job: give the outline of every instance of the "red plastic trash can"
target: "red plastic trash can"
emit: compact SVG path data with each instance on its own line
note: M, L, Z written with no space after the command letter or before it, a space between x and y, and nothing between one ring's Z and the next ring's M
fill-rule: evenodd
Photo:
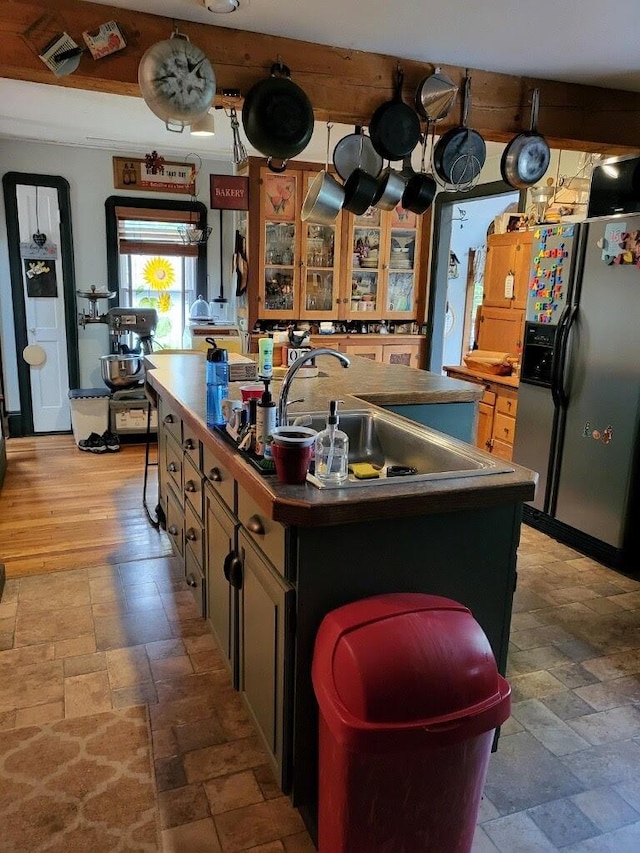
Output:
M471 847L495 730L510 714L510 686L498 672L493 652L484 632L465 605L443 597L421 594L398 593L374 596L339 608L326 615L317 633L311 676L319 708L319 773L318 840L321 853L467 853Z

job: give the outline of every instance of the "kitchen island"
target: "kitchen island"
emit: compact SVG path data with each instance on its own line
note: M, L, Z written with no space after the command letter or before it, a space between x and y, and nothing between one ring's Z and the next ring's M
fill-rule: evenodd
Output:
M536 474L514 465L509 472L415 482L399 480L385 485L320 490L311 485L280 485L274 475L262 475L223 437L205 427L204 356L152 353L146 381L159 406L159 501L175 550L184 560L186 581L192 588L227 659L234 686L240 690L268 752L279 783L301 811L313 835L316 809L317 715L310 674L316 630L325 614L337 606L374 594L399 590L446 595L468 606L487 634L501 672L505 672L522 504L534 495ZM476 405L481 390L477 386L409 368L374 363L355 357L347 370L331 357L320 357L318 378L294 379L289 399L305 398L290 407L291 412L326 410L329 398L344 400L343 410L371 407ZM231 384L230 396L240 398L239 388ZM276 398L281 385L276 380L272 387Z

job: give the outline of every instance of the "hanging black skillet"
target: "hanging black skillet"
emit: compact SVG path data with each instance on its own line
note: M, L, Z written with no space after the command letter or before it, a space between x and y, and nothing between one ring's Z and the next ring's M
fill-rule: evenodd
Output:
M428 121L422 139L421 171L412 175L407 184L402 197L402 204L403 208L420 215L425 213L433 202L437 191L437 185L433 175L425 173L425 159L429 127Z
M437 175L444 184L464 188L470 187L477 180L486 158L486 146L483 138L478 132L467 127L467 123L469 107L471 78L467 75L464 85L462 125L451 129L438 139L433 152L433 167Z
M312 105L306 93L290 79L290 69L280 62L272 65L270 77L255 84L246 95L242 111L243 126L249 142L259 151L267 157L267 165L273 172L283 172L286 168L286 161L302 152L310 141L314 127L314 117ZM274 160L282 162L275 165Z
M539 88L533 91L532 99L530 131L519 134L512 139L506 147L501 158L501 173L504 181L514 188L524 189L537 184L547 171L550 160L550 149L544 137L537 132L537 118L539 106Z
M402 69L398 66L396 82L396 90L393 100L387 102L378 107L373 114L369 127L369 132L372 144L380 156L387 160L393 161L400 160L413 151L420 139L420 124L418 116L414 109L402 101L402 91L404 76Z

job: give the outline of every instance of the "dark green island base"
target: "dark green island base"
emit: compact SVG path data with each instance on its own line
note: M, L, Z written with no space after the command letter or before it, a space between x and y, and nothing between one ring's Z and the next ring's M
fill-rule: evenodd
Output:
M175 550L184 559L186 583L192 588L227 659L234 686L239 689L266 748L280 786L301 811L311 834L315 838L317 803L317 707L311 684L311 665L316 633L324 614L339 606L378 593L405 591L445 595L468 606L489 638L500 673L505 674L522 506L533 497L537 475L515 465L510 473L366 487L320 490L311 485L281 486L274 476L261 476L226 440L207 429L204 417L204 357L154 354L149 357L148 387L159 400L160 500ZM458 437L465 434L482 388L402 366L388 366L355 357L346 371L333 358L321 358L319 379L295 379L289 399L305 398L291 412L325 410L330 398L344 399L344 409L378 406L427 422L430 411Z

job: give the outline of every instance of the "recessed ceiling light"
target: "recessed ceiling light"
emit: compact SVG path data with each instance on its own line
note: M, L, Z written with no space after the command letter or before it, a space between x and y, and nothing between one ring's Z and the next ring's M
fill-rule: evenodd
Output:
M220 14L227 14L235 11L240 6L240 0L203 0L203 4L209 12Z

